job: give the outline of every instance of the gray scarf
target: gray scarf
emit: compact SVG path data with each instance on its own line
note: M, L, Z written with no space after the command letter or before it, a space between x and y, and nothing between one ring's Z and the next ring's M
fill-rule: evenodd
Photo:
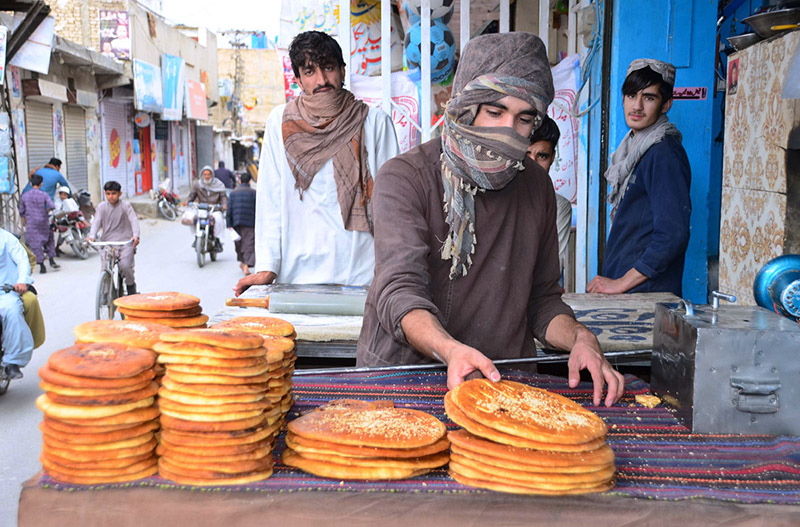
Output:
M608 197L608 202L612 204L611 219L615 216L621 201L631 180L635 168L645 153L654 145L660 142L669 136L674 136L680 143L682 136L673 123L669 122L667 116L662 114L653 125L636 133L631 130L626 134L617 150L611 155L608 168L604 174L605 178L611 186Z
M213 192L225 192L226 188L222 182L215 177L212 178L210 183L206 183L205 179L202 175L206 170L210 171L213 176L214 172L210 166L204 166L200 173L201 175L198 182L200 187L210 193Z

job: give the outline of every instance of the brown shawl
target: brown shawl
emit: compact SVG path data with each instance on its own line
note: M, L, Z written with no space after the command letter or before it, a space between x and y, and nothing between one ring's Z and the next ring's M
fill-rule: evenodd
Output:
M367 163L367 154L363 136L363 126L369 110L365 103L356 100L351 92L341 89L310 95L304 94L287 104L283 114L282 133L287 158L296 182L295 187L299 190L301 199L304 190L308 188L316 174L327 160L332 158L338 197L345 229L372 232L372 224L370 204L373 181Z

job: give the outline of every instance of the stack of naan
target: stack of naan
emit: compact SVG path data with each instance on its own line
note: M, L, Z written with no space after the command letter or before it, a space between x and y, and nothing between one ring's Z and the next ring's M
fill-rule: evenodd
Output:
M274 400L280 398L283 417L287 414L294 402L291 389L292 385L292 375L297 356L295 349L295 343L296 333L292 324L284 320L271 317L242 316L232 318L212 326L219 329L243 331L257 334L264 339L264 346L277 358L278 353L283 352L283 358L280 364L271 362L268 398Z
M264 479L272 475L274 439L283 425L280 396L270 397L270 367L283 361L283 351L273 352L263 346L264 342L260 336L247 332L207 329L164 332L155 348L158 353L158 361L167 366L158 401L161 412L162 431L158 447L160 476L180 483L197 485L240 484Z
M435 417L417 410L352 401L345 404L334 404L322 409L302 416L288 423L287 448L281 457L285 464L325 478L356 480L376 480L403 479L419 475L447 464L449 456L445 425Z
M153 350L155 344L159 342L161 333L172 331L171 327L151 322L136 322L128 320L96 320L83 323L75 327L74 332L76 339L76 343L94 343L113 342L144 349ZM163 366L156 364L155 369L156 376L154 381L160 385L164 370Z
M158 292L152 293L131 295L118 298L114 300L114 304L127 320L156 323L171 327L184 329L205 327L209 317L201 312L200 299L191 295L175 292Z
M467 485L506 492L537 494L574 494L606 491L612 487L615 470L613 452L604 440L608 429L599 417L571 400L551 392L511 381L491 382L485 379L474 379L461 384L446 394L445 410L452 421L465 429L448 433L451 446L450 474L458 481Z
M113 343L90 343L77 345L54 352L40 370L41 388L46 392L37 399L37 406L45 413L40 428L43 433L43 450L40 458L45 469L53 478L65 482L79 484L98 484L136 480L156 473L157 468L155 432L158 428L158 410L154 404L158 386L153 382L155 355L152 351Z

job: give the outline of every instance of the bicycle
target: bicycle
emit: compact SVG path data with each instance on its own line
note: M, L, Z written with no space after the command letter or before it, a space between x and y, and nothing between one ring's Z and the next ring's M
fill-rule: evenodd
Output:
M109 242L87 242L99 252L102 250L106 251L105 266L101 273L98 283L96 295L96 319L101 320L105 319L110 320L114 318L116 311L114 300L122 296L124 285L124 280L119 267L119 256L117 248L130 244L134 240Z

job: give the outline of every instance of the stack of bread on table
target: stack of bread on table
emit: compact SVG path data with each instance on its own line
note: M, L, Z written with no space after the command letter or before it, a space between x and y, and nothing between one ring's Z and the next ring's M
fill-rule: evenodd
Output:
M270 317L241 316L232 318L214 325L213 329L242 331L256 334L264 338L264 346L267 350L269 367L269 389L265 397L272 402L280 402L282 416L286 415L294 403L292 392L292 376L297 357L295 343L296 333L293 325L281 319Z
M454 479L466 485L513 493L546 494L574 494L606 491L612 487L615 470L613 450L605 442L606 424L595 414L569 399L545 390L510 381L491 382L485 379L465 381L445 395L445 410L450 419L464 429L448 433L451 446L450 472Z
M270 368L283 363L284 350L272 351L264 346L264 339L256 334L233 330L213 329L196 329L167 332L161 335L161 342L155 345L159 362L165 365L166 371L159 394L162 430L158 447L160 476L180 483L198 485L238 484L261 480L272 475L274 438L283 426L281 396L270 397Z
M114 303L120 313L124 315L126 320L156 323L171 327L184 329L205 327L209 317L203 313L199 298L191 295L175 292L158 292L154 293L139 294L126 296L115 299Z
M282 463L322 477L353 480L378 480L403 479L419 475L447 464L449 456L445 425L434 416L414 409L394 408L392 404L343 400L330 403L292 421L287 426L286 447L282 456Z
M43 431L43 448L40 460L50 476L64 482L79 484L95 484L131 481L155 474L157 470L155 433L159 426L155 396L159 387L153 382L155 355L152 351L116 343L82 343L54 352L40 370L41 386L45 392L37 400L37 405L45 414L39 428Z

